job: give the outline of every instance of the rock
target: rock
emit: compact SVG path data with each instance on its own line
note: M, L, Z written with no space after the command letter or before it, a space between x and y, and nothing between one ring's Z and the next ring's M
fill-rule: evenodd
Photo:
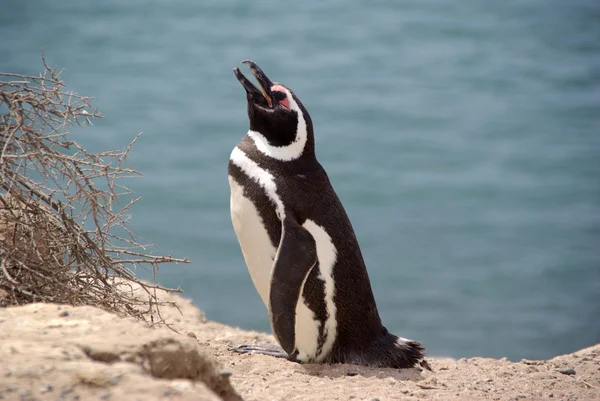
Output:
M39 392L42 394L53 390L53 386L48 384L43 386L39 389Z
M68 399L130 399L159 400L166 399L175 394L182 400L218 400L237 401L241 399L229 382L229 374L221 375L221 366L198 345L196 340L164 328L151 328L130 318L123 318L94 307L73 307L50 304L31 304L26 306L0 309L0 375L3 379L0 385L0 394L7 394L10 388L18 388L20 393L38 399L54 399L69 395Z
M577 372L573 369L571 368L567 368L565 369L559 369L558 372L567 375L575 375L576 373Z

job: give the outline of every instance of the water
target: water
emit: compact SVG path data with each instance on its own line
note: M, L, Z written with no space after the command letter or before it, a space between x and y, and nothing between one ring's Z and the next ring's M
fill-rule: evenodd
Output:
M600 7L595 0L513 0L501 2L460 1L377 1L368 6L359 1L299 2L274 5L265 1L103 1L64 0L59 2L3 0L0 17L0 71L36 74L41 70L40 51L43 46L48 62L66 69L63 78L77 93L92 96L105 117L92 128L73 133L88 149L121 148L139 131L145 132L133 150L129 161L146 177L127 182L144 200L133 209L132 227L142 236L160 245L154 252L190 258L192 264L163 267L158 278L165 286L180 286L215 320L249 329L268 330L267 313L251 283L230 224L226 167L229 154L247 128L245 97L231 70L245 57L257 61L271 77L292 87L308 108L315 124L318 155L350 215L365 256L382 318L390 330L424 342L431 354L463 357L475 355L512 358L546 358L600 342Z

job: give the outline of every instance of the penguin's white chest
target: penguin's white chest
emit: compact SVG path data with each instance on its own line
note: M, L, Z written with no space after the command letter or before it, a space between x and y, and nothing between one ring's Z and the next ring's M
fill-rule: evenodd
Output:
M231 192L230 206L232 223L243 255L250 274L254 284L265 305L268 306L270 279L271 271L276 252L276 248L272 245L269 235L262 219L256 207L252 201L244 196L244 188L231 177L229 177L229 181Z
M314 236L317 247L317 255L320 262L319 267L319 279L323 280L325 285L325 298L328 316L327 321L320 321L308 306L306 301L301 294L296 306L295 346L298 351L298 359L305 362L313 361L317 362L322 360L326 357L332 346L336 336L337 327L336 318L336 307L333 301L334 289L332 270L336 260L336 250L328 234L311 220L307 220L303 226ZM269 297L271 273L277 252L276 247L272 244L266 227L257 208L251 200L244 196L244 187L229 175L229 182L231 191L230 208L233 226L248 269L254 284L265 306L269 308ZM326 340L320 348L318 342L319 332L324 330ZM303 293L302 287L299 294Z

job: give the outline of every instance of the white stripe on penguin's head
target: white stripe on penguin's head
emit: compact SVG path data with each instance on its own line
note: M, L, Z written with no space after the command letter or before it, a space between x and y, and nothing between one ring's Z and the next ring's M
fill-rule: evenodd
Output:
M281 98L279 102L282 108L288 109L288 113L295 113L297 117L297 122L295 136L292 142L286 145L280 146L275 146L270 144L268 138L260 132L252 130L248 130L248 135L253 139L259 151L268 156L281 161L289 161L297 159L303 154L306 144L308 136L307 125L302 110L297 103L289 90L281 85L276 84L272 88L273 97L276 99L278 93L282 93L285 97Z
M242 73L239 68L234 68L234 73L246 92L248 104L248 113L250 125L248 134L253 140L260 152L279 161L289 161L297 159L306 154L314 154L312 135L312 124L309 114L290 89L283 85L271 81L257 64L249 60L242 62L250 67L250 71L258 83L259 87L250 82Z

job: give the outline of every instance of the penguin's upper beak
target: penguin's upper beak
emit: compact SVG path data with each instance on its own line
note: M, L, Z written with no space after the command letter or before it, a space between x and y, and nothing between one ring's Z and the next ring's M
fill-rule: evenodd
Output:
M274 107L273 106L271 95L271 90L273 83L265 74L257 64L250 60L245 60L241 63L248 65L253 76L255 77L261 88L259 89L250 82L242 73L238 67L234 68L234 74L254 102L264 106ZM266 105L264 103L266 100Z

